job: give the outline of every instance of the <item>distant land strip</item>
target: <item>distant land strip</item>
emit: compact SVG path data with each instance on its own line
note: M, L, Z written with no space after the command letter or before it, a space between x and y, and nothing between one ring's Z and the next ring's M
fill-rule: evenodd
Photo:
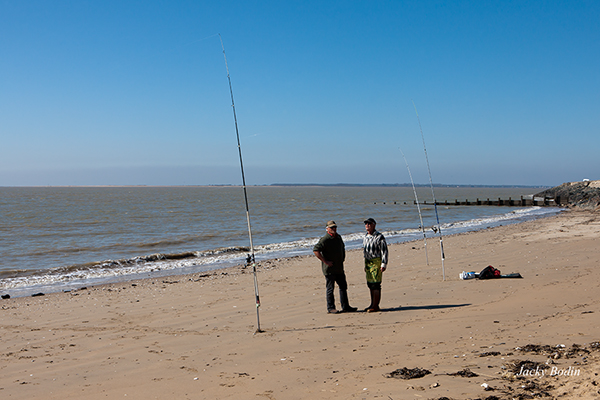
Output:
M263 185L254 185L257 186L306 186L329 187L413 187L410 183L380 184L371 184L373 183L365 184L343 183L327 184L311 183L307 184L295 183L273 183L275 184ZM463 184L446 184L434 183L433 186L435 187L454 188L458 187L467 188L549 188L549 185L485 185ZM430 187L430 184L415 184L415 187Z
M158 185L136 184L128 184L116 185L100 184L98 185L8 185L4 186L0 185L0 187L35 188L148 188L191 187L238 187L242 184L204 184ZM380 184L372 183L363 184L355 183L335 183L331 184L315 183L274 183L272 184L249 184L248 187L412 187L411 183ZM545 189L552 187L549 185L486 185L464 184L439 184L434 183L433 187L452 188L536 188ZM430 187L430 184L415 184L415 187Z

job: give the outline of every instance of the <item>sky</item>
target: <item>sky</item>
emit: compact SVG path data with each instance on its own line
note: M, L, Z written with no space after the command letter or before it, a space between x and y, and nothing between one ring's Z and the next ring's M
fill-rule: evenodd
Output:
M242 183L233 108L236 115L247 185L283 183L339 183L380 184L411 183L403 154L417 184L438 183L444 184L553 186L583 179L600 179L600 1L292 1L0 0L0 186L77 185L205 185ZM225 48L235 107L232 103L221 39Z

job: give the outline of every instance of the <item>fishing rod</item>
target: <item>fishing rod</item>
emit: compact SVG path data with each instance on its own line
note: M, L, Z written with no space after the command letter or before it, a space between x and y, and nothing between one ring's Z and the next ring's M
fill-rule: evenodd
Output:
M431 173L430 169L430 165L428 159L424 136L421 125L420 120L415 103L411 100L413 103L418 121L423 144L426 161L428 169L430 185L432 194L437 224L436 229L439 236L440 242L441 256L443 276L443 280L445 281L445 271L444 262L445 258L443 246L443 240L441 226L438 213L437 207L437 203L434 192Z
M252 235L249 207L244 170L243 163L241 146L237 120L231 82L226 55L221 35L219 33L219 37L223 52L229 85L234 120L237 139L237 143L240 163L242 180L248 229L248 233L250 244L250 252L246 259L246 266L251 265L253 270L256 307L257 317L257 329L255 333L263 332L260 327L260 317L259 313L260 301L256 266Z
M426 257L426 262L429 266L427 247L426 235L422 217L421 211L417 194L412 175L410 170L409 165L405 156L400 147L399 149L405 161L408 172L410 178L415 199L417 207L420 220L421 228L423 235L424 244Z

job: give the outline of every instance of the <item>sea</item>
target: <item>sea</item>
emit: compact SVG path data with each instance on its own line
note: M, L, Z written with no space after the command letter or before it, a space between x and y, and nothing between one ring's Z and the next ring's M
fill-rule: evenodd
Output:
M437 238L440 230L443 236L546 217L561 212L557 207L456 206L432 205L433 196L439 202L530 197L544 188L508 187L437 187L421 186L415 189L421 206L417 208L413 188L401 186L248 186L245 191L241 186L206 186L156 187L137 186L133 187L0 187L0 294L15 297L77 289L85 286L126 281L143 278L190 274L245 264L249 254L253 252L256 262L310 254L315 243L324 233L327 220L335 220L348 250L361 248L365 219L371 217L377 221L377 229L385 235L389 244L423 239L423 230L427 238ZM445 247L446 255L454 250Z

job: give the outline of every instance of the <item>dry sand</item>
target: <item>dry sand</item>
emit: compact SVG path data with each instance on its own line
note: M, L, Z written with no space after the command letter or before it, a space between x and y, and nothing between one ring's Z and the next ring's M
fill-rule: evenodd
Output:
M426 265L422 241L392 245L390 267L384 274L382 312L326 314L325 283L318 260L308 256L263 263L259 268L261 333L257 333L252 273L239 267L204 275L181 276L93 287L72 292L0 301L0 399L155 399L461 399L526 398L530 395L570 398L598 398L600 387L600 320L599 299L600 221L598 212L570 211L555 217L444 238L446 281L442 281L438 239L428 240L430 266ZM351 304L362 309L369 304L360 251L352 251L346 264ZM457 277L461 271L478 271L491 264L505 273L520 272L524 279L475 280L463 281ZM430 374L410 380L398 379L402 368L429 370Z

